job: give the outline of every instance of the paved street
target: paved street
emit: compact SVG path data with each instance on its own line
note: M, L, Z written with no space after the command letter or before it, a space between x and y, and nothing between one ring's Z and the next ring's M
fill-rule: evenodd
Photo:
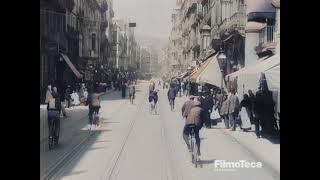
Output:
M231 161L246 160L250 162L255 161L260 161L260 159L256 159L241 145L221 130L217 128L201 130L202 146L201 167L196 169L190 161L190 156L183 141L182 136L183 121L180 115L180 108L185 98L177 98L176 109L172 112L170 111L165 92L161 90L159 94L159 115L154 115L150 114L147 99L147 83L141 83L138 88L136 101L134 105L130 104L129 99L121 99L119 93L113 93L104 97L102 104L103 123L102 127L98 130L96 135L90 137L83 147L78 149L76 157L71 160L62 167L52 178L69 180L73 179L82 180L88 179L95 180L105 179L116 180L124 180L128 179L137 180L161 180L165 179L174 180L211 179L256 179L269 180L278 178L277 174L267 168L255 169L237 169L234 171L218 171L214 169L214 160L222 160ZM83 126L82 131L86 131Z

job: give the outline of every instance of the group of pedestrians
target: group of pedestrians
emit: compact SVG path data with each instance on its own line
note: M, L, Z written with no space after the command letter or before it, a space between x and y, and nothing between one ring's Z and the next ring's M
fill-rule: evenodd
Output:
M275 135L279 132L279 128L275 116L275 111L274 109L275 103L272 98L272 95L270 91L261 89L254 94L251 90L248 90L248 94L244 94L242 102L239 102L235 89L232 89L230 94L223 93L221 103L220 110L220 114L224 122L227 129L231 128L232 131L235 131L237 124L240 124L240 126L243 131L247 131L251 129L251 124L254 124L256 134L258 138L267 136L271 136Z
M66 88L64 96L66 104L67 109L68 108L73 106L84 105L87 99L88 95L88 91L84 84L79 85L81 86L80 88L76 88L72 90L70 85Z

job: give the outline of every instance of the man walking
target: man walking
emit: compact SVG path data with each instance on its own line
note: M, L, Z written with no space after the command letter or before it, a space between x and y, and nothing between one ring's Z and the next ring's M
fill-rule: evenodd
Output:
M236 120L238 116L239 112L240 105L238 97L237 98L235 89L231 89L231 94L229 98L228 112L229 116L230 123L232 123L232 131L235 131L236 129Z
M175 87L172 85L168 91L167 95L168 97L169 102L172 109L173 111L174 107L174 103L177 92Z

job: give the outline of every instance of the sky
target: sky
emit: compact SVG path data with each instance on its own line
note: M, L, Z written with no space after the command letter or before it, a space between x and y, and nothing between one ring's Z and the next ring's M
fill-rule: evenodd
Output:
M135 29L135 33L139 42L142 37L143 39L148 38L156 39L167 40L171 29L171 15L175 6L175 0L113 0L115 16L117 18L121 18L126 17L132 22L136 22L137 26Z

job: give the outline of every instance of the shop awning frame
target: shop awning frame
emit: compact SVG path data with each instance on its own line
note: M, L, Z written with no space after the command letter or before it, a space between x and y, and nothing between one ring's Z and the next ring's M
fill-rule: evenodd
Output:
M62 53L59 54L63 57L63 58L69 67L76 76L78 79L82 79L83 77L83 76L76 68L68 57L68 56Z

